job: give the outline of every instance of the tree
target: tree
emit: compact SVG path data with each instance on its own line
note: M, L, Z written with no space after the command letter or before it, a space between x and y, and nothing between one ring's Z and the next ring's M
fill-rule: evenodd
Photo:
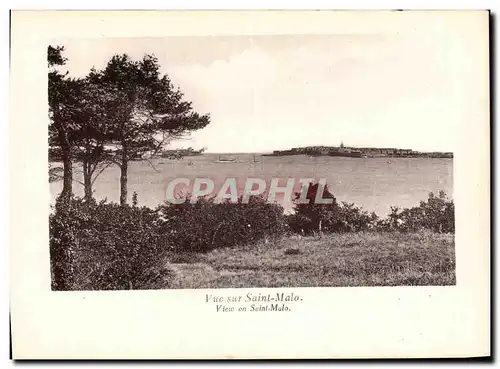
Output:
M65 47L58 46L56 47L48 46L49 80L49 115L51 122L49 126L49 158L63 161L63 189L61 195L67 197L72 195L73 169L73 161L82 163L84 182L75 181L84 185L85 193L85 199L89 200L92 196L92 185L96 177L92 178L105 154L104 145L106 137L104 133L106 125L103 116L103 110L106 106L102 101L102 95L93 71L84 79L68 78L68 72L62 74L56 68L65 64L67 59L62 56ZM49 168L49 181L57 180L60 176L57 168Z
M114 98L101 84L101 77L93 68L88 76L82 81L81 107L80 126L78 134L78 143L75 147L75 160L82 164L84 195L84 199L89 200L92 198L93 192L92 188L95 181L102 172L113 163L112 158L112 151L105 147L107 143L112 140L112 121L109 120L113 116L107 112L112 111L114 107Z
M50 120L49 127L49 145L52 151L56 150L63 163L63 189L61 195L63 197L70 197L72 194L72 187L73 175L72 166L73 160L72 153L78 122L78 96L80 92L80 82L76 79L68 78L67 73L62 74L57 70L57 66L61 66L65 64L67 60L63 56L64 47L59 46L55 47L49 46L47 55L49 71L48 74L48 88L49 116Z
M167 75L160 76L160 66L156 57L146 54L141 61L133 61L127 54L113 56L104 69L99 74L100 86L110 97L110 107L107 112L109 125L109 136L118 148L114 153L113 162L120 167L120 205L126 204L127 198L128 162L133 159L154 157L171 140L180 138L196 130L203 128L209 124L210 120L209 115L200 115L193 111L192 103L183 100L183 94L179 89L174 87Z

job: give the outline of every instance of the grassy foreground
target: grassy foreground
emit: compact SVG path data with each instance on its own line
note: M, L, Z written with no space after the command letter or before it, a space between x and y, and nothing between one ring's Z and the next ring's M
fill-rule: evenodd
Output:
M219 249L204 254L200 253L178 254L172 256L169 261L170 275L169 288L219 288L242 287L311 287L334 286L390 286L413 285L452 285L456 283L455 268L454 235L428 232L410 233L362 233L331 234L321 237L286 237L273 242L238 247Z

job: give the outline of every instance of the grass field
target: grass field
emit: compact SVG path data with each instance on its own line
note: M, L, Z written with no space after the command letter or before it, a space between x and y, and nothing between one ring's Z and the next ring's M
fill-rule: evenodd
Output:
M452 285L456 283L455 272L454 235L421 232L412 234L392 233L366 233L332 234L321 237L287 237L274 242L215 250L204 254L181 254L171 255L169 266L171 273L170 288L184 288L277 287L378 286L426 285Z

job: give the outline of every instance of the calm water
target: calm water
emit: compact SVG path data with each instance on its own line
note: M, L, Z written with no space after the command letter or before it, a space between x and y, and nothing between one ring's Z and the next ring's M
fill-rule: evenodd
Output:
M282 178L279 185L284 187L287 178L296 178L295 191L299 190L298 178L325 178L330 189L339 201L350 201L382 216L387 214L391 206L410 207L427 198L429 192L445 191L451 198L453 194L453 159L413 158L365 158L288 156L280 157L269 157L255 156L255 164L253 154L223 154L223 158L233 158L237 161L233 163L218 163L219 154L206 154L202 156L186 157L180 160L157 159L153 161L154 168L146 161L136 161L129 163L128 186L129 203L134 190L138 193L139 204L154 207L165 200L167 184L173 179L180 177L192 179L199 177L211 178L215 184L216 193L227 177L237 177L238 192L242 193L246 178L256 177L266 180L268 186L272 177ZM95 198L117 202L119 198L119 179L120 173L118 167L110 167L101 174L94 186ZM52 202L62 189L62 182L50 183ZM83 187L75 182L74 190L77 195L83 196ZM74 168L75 178L81 180L78 168ZM288 203L278 198L285 208L289 207Z

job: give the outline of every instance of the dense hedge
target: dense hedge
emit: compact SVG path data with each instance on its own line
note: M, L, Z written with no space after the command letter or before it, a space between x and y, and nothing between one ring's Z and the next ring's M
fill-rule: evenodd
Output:
M397 207L391 207L391 212L388 217L377 224L378 230L393 231L413 232L425 229L440 233L455 233L455 215L454 202L448 199L444 192L440 191L437 197L433 192L429 194L427 201L421 201L419 205L412 208L400 209Z
M437 197L431 193L427 201L422 201L417 207L406 209L392 208L391 214L385 219L379 219L376 214L367 212L351 203L338 203L326 186L323 197L332 199L332 204L298 203L298 193L295 200L295 213L288 215L284 214L282 207L276 203L270 204L262 197L251 197L249 203L215 203L213 199L203 198L194 203L187 202L179 205L165 204L154 209L103 202L87 201L80 199L58 199L50 217L50 246L52 281L52 288L56 290L83 290L165 288L169 281L168 259L177 252L205 252L213 249L253 243L279 237L289 232L307 235L318 233L373 231L391 231L410 232L428 229L434 232L447 233L454 232L454 203L441 191ZM316 183L309 188L307 199L314 200L319 187Z
M309 186L306 198L309 202L305 204L299 202L300 193L296 193L294 201L294 214L288 215L288 221L290 228L293 232L308 235L320 232L328 233L337 232L356 232L376 229L379 219L375 213L369 213L351 203L343 202L339 204L334 196L329 190L327 185L324 186L322 198L332 200L331 204L319 204L315 203L317 192L322 190L318 183L314 183Z
M193 204L189 202L181 204L168 204L158 207L159 215L163 221L160 229L161 233L169 236L175 246L175 250L198 251L208 251L212 249L251 243L263 239L272 239L284 234L287 229L286 219L283 214L283 208L276 203L268 204L264 198L252 196L247 204L241 204L241 197L237 203L215 203L213 198L202 198Z
M307 235L322 232L328 233L335 232L355 232L372 230L377 231L390 231L413 232L425 229L440 233L455 233L454 205L453 201L448 199L444 192L440 191L438 196L430 192L427 201L421 201L419 205L412 208L400 209L396 207L391 207L391 212L386 219L381 219L374 213L369 213L351 203L344 202L338 204L333 194L325 187L323 198L334 199L332 204L317 204L313 203L319 186L315 184L310 187L306 198L310 200L310 204L302 204L298 203L299 194L296 194L295 203L295 213L288 217L290 228L293 232Z
M58 290L75 289L79 290L98 289L137 289L150 287L154 281L166 278L167 270L158 266L170 248L167 238L160 234L158 219L155 211L145 207L120 206L116 204L103 202L97 203L93 201L85 202L80 199L63 200L59 198L50 217L50 243L53 289Z
M122 206L112 203L90 201L86 202L78 198L69 200L58 199L49 220L50 228L50 246L52 277L52 288L56 290L129 289L155 288L154 285L168 283L168 255L175 251L208 251L215 248L239 245L280 236L286 231L287 227L282 207L276 204L268 204L263 198L255 197L247 204L214 203L212 199L201 199L195 204L188 203L180 205L166 204L155 209L133 206Z
M309 185L306 197L308 203L302 203L299 201L300 193L295 193L294 206L294 213L288 216L288 222L291 230L296 233L300 233L307 235L317 232L332 232L338 229L340 222L340 209L335 197L328 189L326 184L321 198L332 200L331 204L317 204L315 201L317 194L321 189L318 183L314 183Z

